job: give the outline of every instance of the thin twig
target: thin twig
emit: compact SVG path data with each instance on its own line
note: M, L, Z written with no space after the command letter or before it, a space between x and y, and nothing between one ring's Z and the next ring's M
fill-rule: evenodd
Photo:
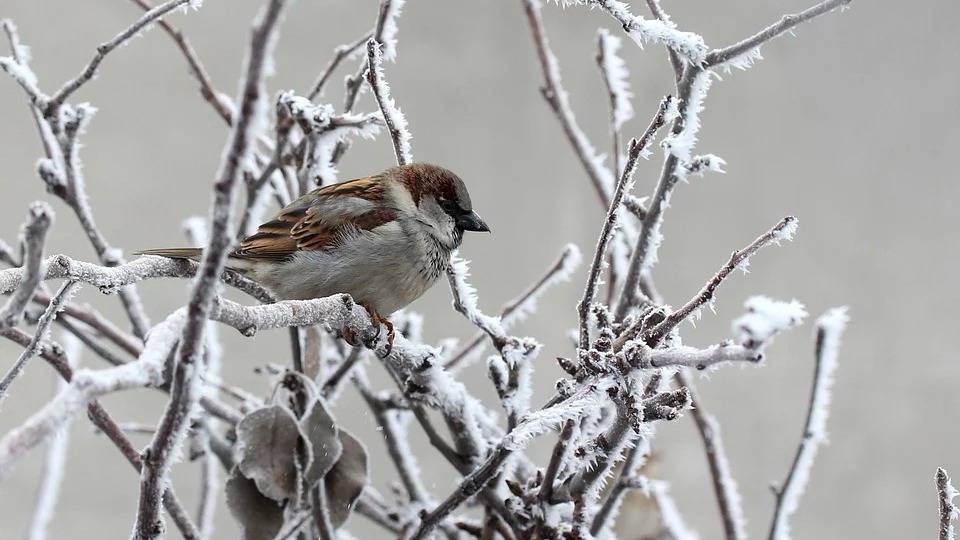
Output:
M199 84L201 95L214 109L217 113L229 126L232 122L232 112L235 107L229 97L216 90L212 80L193 48L189 40L182 31L163 19L156 21L166 33L174 40L187 62L191 72ZM148 12L154 7L144 0L131 0L143 9Z
M551 458L548 464L539 493L540 500L544 502L549 502L553 497L554 484L560 471L561 465L566 458L568 447L572 441L575 429L575 422L569 419L565 424L552 451Z
M629 267L624 277L617 303L613 311L614 316L617 321L623 320L630 308L634 306L640 281L651 265L659 243L660 228L663 218L663 214L673 190L680 178L675 172L680 158L671 151L666 157L662 166L660 178L651 199L631 256ZM677 136L684 130L685 119L691 120L694 125L697 121L695 117L686 118L688 114L697 115L699 111L690 109L691 97L695 83L700 77L709 77L709 75L693 68L688 68L677 86L677 101L679 114L673 123L670 134Z
M607 205L613 191L614 175L602 162L588 138L577 123L569 102L568 95L562 84L558 61L550 47L540 13L541 7L538 0L521 0L532 35L544 81L541 90L542 94L561 124L564 132L586 172L602 204Z
M413 455L408 443L408 438L404 424L399 415L404 412L389 408L386 403L374 394L364 376L356 374L352 379L354 385L374 414L377 424L382 432L388 453L393 462L410 502L422 504L429 500L429 495L419 476L420 468L414 460Z
M798 508L800 498L804 491L819 446L825 442L827 437L826 424L830 399L830 391L833 381L833 373L836 369L841 335L847 322L847 316L844 307L829 311L818 320L816 335L814 376L803 435L786 478L780 489L776 491L776 502L769 536L770 540L788 540L790 536L788 519Z
M724 48L710 51L705 60L705 66L715 68L729 62L736 61L737 57L748 53L764 43L777 37L790 30L796 26L811 19L850 4L853 0L827 0L799 13L783 15L780 20L761 31L737 43Z
M26 222L22 228L21 235L24 248L23 263L23 276L18 288L10 297L0 311L0 331L16 326L21 322L24 310L42 280L45 270L45 266L42 257L47 233L54 217L53 211L47 203L37 202L30 206ZM0 386L0 396L3 392L3 386Z
M406 165L414 162L410 146L410 133L407 127L407 121L390 95L390 89L384 78L383 72L381 44L371 38L367 43L367 55L368 67L366 73L366 77L382 113L392 140L398 165Z
M538 299L549 287L560 282L569 280L573 271L579 264L582 257L580 251L575 245L569 244L564 249L558 259L551 264L543 274L518 296L503 305L498 315L505 330L508 330L530 312L535 306ZM450 355L444 366L448 370L454 370L461 367L470 359L477 356L486 342L487 332L481 330L455 352Z
M347 77L345 81L346 93L344 100L344 112L349 114L354 108L364 87L363 82L367 76L368 62L366 58L360 65L354 75ZM382 43L384 39L384 31L388 26L386 18L390 16L395 16L399 13L391 7L395 0L381 0L378 11L378 15L372 35L367 41L372 40L378 43ZM334 149L331 159L332 165L337 165L349 147L349 141L344 140L339 142Z
M698 394L686 375L681 370L675 377L679 386L688 388L691 405L691 412L704 445L705 453L710 470L714 491L721 514L726 540L742 540L746 538L745 523L741 500L736 483L731 474L729 464L724 451L719 426L715 418L707 412Z
M713 301L716 290L725 279L735 270L739 268L744 269L752 256L760 250L771 245L778 244L784 240L792 240L797 227L798 221L794 216L787 216L781 220L773 227L750 244L742 249L734 252L729 259L721 268L705 285L700 292L675 312L671 313L662 321L644 333L643 341L652 346L658 343L671 331L684 320L704 305ZM633 337L639 329L643 321L639 321L615 341L615 349L619 350Z
M424 540L434 528L454 510L470 497L479 492L495 476L511 452L501 444L492 452L482 465L465 477L456 490L436 508L423 517L420 526L412 536L410 540Z
M665 113L671 102L672 98L668 96L661 101L657 111L641 138L631 140L629 147L627 160L611 200L600 234L592 263L588 272L588 276L584 294L577 307L579 316L579 348L585 352L589 347L589 335L588 314L595 297L601 271L604 256L616 225L622 199L629 189L640 157L650 144L655 134L665 121Z
M673 48L666 47L669 59L674 72L675 84L680 81L684 69L682 60ZM666 24L671 24L670 19L660 4L660 0L646 0L648 7L653 15L660 21Z
M86 404L89 417L95 426L111 440L139 474L142 467L141 455L124 434L118 423L113 419L96 399L92 399ZM172 488L167 486L163 496L163 505L171 516L185 540L200 540L200 535ZM42 343L39 355L51 365L63 379L72 383L75 374L65 355L63 347L50 343ZM17 328L11 328L0 335L24 347L29 346L32 340L30 335ZM52 428L56 433L75 411L70 411L69 415L60 422L54 424Z
M336 369L323 383L321 387L321 394L326 400L337 393L339 388L346 377L355 366L362 356L363 349L359 347L354 347L346 358L338 365Z
M48 115L59 108L71 95L83 85L94 77L100 64L108 54L129 40L140 35L157 21L168 13L190 2L190 0L170 0L165 3L150 10L143 14L140 19L110 40L99 45L94 56L91 60L76 77L66 83L50 98L47 108Z
M27 540L45 540L47 536L47 528L54 514L54 510L63 481L63 473L67 455L69 435L69 424L66 424L49 442L39 489L27 536ZM80 344L78 340L74 339L69 343L65 343L66 349L64 353L65 358L75 364L79 362ZM66 379L58 378L57 392L61 390L67 383ZM38 331L37 336L42 332Z
M373 36L374 32L372 30L367 32L358 39L350 43L337 46L334 50L334 56L325 67L316 80L307 94L308 99L313 100L322 94L324 88L330 77L343 60L350 58L359 49L367 43Z
M69 301L71 297L79 288L79 283L72 281L66 281L51 300L38 322L34 336L29 344L0 382L0 405L7 396L10 386L25 368L27 363L39 350L40 345L45 339L53 322L62 306Z
M600 509L596 513L590 527L591 534L596 536L605 528L610 520L615 518L616 513L619 508L622 498L628 489L637 487L633 480L638 469L644 464L649 451L649 442L643 438L634 443L624 460L617 480L612 487Z

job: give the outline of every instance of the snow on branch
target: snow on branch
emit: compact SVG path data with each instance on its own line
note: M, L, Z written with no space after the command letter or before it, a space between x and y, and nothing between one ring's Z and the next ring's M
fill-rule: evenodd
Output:
M714 491L720 511L727 540L745 540L747 535L741 495L731 471L729 461L725 453L720 431L720 426L715 417L706 411L701 404L701 399L689 379L681 372L675 377L681 385L687 388L690 394L691 411L703 443L713 483Z
M134 23L110 40L99 45L94 56L78 75L66 83L51 97L47 106L49 112L57 109L77 90L87 82L94 78L100 64L108 54L131 39L140 35L167 14L188 4L193 5L193 0L168 0L168 1L146 12Z
M782 486L776 492L776 502L769 540L787 540L791 538L788 519L799 507L800 499L805 490L819 446L827 441L826 422L829 410L834 371L836 370L841 336L848 320L845 308L833 308L817 319L815 369L805 428L792 465Z
M551 264L544 274L531 284L525 291L502 307L498 316L504 330L508 330L535 310L540 297L550 288L556 284L570 280L574 271L579 265L582 259L581 251L574 244L567 244L561 254L555 262ZM449 370L457 370L479 355L485 343L485 338L489 335L482 329L462 346L450 355L444 367Z
M233 215L237 190L245 164L251 159L255 142L263 127L262 122L265 106L265 79L273 62L272 53L279 34L278 26L289 0L271 0L262 10L254 22L238 97L239 109L231 130L214 186L208 241L190 295L182 330L169 400L145 459L141 482L141 490L134 535L137 540L153 539L163 534L164 528L160 513L161 499L170 467L186 436L192 411L199 399L202 370L201 356L209 315L214 306L227 256L233 242L230 227Z
M605 253L617 224L621 204L625 195L631 190L638 160L650 144L657 131L662 127L665 121L665 114L671 102L672 98L668 96L662 100L656 113L640 139L631 139L627 160L610 202L590 268L584 293L578 305L579 321L579 348L585 352L589 347L589 335L588 314L595 297Z
M648 344L656 344L679 324L706 304L710 304L714 299L715 291L723 281L736 269L745 269L751 257L760 250L774 244L779 245L782 240L792 240L797 227L797 219L792 216L786 216L772 228L743 249L734 252L724 266L707 283L699 293L678 310L670 314L655 326L645 331L643 339ZM617 340L616 348L622 348L631 337L636 335L641 329L643 321L639 320Z
M761 31L737 43L721 49L712 50L705 58L705 66L712 68L720 67L726 64L743 69L750 66L754 58L758 57L760 45L789 31L798 25L811 19L839 8L842 8L850 4L853 0L827 0L799 13L784 15L780 20Z
M597 155L594 147L577 122L569 102L568 95L562 84L558 60L551 49L543 25L540 0L522 0L523 5L534 42L544 82L541 91L545 99L558 119L566 136L587 173L602 203L606 205L611 197L615 181L614 175L608 167L603 164L603 155Z
M23 255L22 276L17 288L0 310L0 331L18 325L22 319L24 310L43 278L45 271L44 263L42 259L44 246L47 234L54 217L53 209L46 203L40 201L32 204L28 212L27 220L21 231L21 240L23 248Z
M953 522L960 513L952 500L958 495L958 491L952 486L950 478L944 468L938 468L936 474L936 484L938 493L939 507L939 540L953 540L955 537Z
M383 54L380 43L372 39L367 42L367 51L368 67L366 76L381 111L393 143L398 165L412 164L413 160L410 143L411 135L408 129L406 119L397 106L390 94L390 90L383 73ZM403 4L395 1L394 4Z
M599 7L617 20L630 37L641 47L648 42L661 43L677 53L683 60L696 66L702 65L707 57L708 48L702 37L695 33L676 30L676 25L668 20L648 20L632 14L627 4L616 0L556 0L563 5L587 5Z
M380 9L381 11L375 32L380 37L376 40L382 44L382 49L383 59L392 63L396 59L397 37L398 30L397 21L404 6L406 0L386 0L381 2Z
M747 299L745 306L747 313L732 322L732 327L739 343L749 349L760 352L771 343L774 337L781 332L802 323L808 314L801 303L795 300L787 302L775 300L762 296L755 296Z
M603 74L603 80L610 96L612 123L615 130L619 130L624 124L634 116L634 112L630 100L633 95L629 88L629 72L624 61L616 54L621 44L621 39L611 35L608 30L601 28L598 32L598 42L599 48L597 61Z

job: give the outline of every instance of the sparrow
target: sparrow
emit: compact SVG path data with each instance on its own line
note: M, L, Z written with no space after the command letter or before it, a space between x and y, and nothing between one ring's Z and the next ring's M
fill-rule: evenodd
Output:
M388 331L387 346L389 352L394 338L393 325L385 317L408 305L425 293L448 269L452 252L460 246L465 231L489 232L489 227L474 210L465 183L450 170L432 164L416 163L391 168L380 174L321 187L306 194L286 206L272 219L259 226L256 233L244 239L228 257L227 268L256 280L282 299L313 299L345 292L366 309L375 325L383 322ZM146 249L138 254L199 261L201 248Z

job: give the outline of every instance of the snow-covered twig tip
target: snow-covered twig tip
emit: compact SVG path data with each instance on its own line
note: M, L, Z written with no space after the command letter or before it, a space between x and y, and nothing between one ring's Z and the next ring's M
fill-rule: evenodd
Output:
M16 326L20 322L25 308L37 287L43 278L45 265L42 257L46 236L54 216L52 208L46 202L36 202L31 205L28 213L27 220L22 229L21 235L24 248L23 276L19 286L0 311L0 330Z
M829 410L831 387L839 353L840 338L848 320L845 307L830 309L817 320L816 341L816 365L804 434L799 444L792 466L782 487L776 493L777 499L770 534L770 540L790 540L789 518L799 506L800 498L805 490L818 448L827 440L826 422Z
M952 486L950 478L944 468L938 468L936 474L936 483L938 492L940 521L939 519L939 540L953 540L955 537L953 522L958 516L958 510L952 500L958 495L958 491Z

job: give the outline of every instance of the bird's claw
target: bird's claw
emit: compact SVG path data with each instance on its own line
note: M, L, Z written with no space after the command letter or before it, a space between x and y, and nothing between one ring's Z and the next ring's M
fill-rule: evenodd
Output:
M343 338L352 346L358 346L362 345L371 350L375 350L377 345L381 338L383 331L381 323L387 330L385 351L381 358L387 357L391 353L395 338L395 333L394 326L391 321L382 317L368 304L364 304L363 306L370 317L372 325L376 326L376 332L371 338L364 340L359 339L357 335L353 330L346 326L343 327L342 332Z

